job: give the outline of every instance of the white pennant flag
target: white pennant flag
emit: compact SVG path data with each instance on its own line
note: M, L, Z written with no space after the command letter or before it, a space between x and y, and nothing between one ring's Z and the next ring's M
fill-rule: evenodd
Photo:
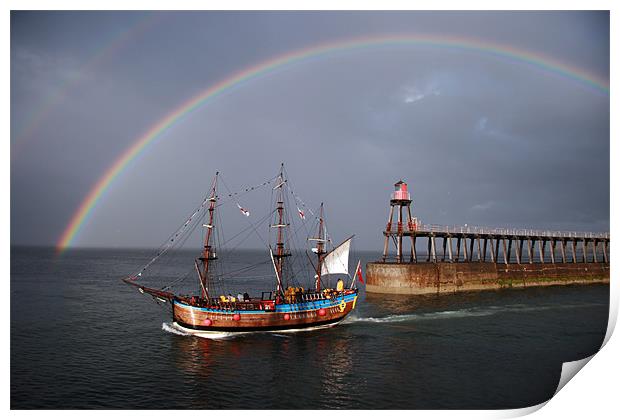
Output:
M250 216L250 212L242 207L242 206L237 203L237 205L242 214L248 217Z

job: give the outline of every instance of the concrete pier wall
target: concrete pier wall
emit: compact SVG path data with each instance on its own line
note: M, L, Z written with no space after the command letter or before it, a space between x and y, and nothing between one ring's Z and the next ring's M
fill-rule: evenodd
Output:
M609 283L609 263L564 263L502 264L486 262L458 263L441 262L413 263L376 262L366 264L366 293L415 294L451 293L462 291L491 290L496 289L575 284Z

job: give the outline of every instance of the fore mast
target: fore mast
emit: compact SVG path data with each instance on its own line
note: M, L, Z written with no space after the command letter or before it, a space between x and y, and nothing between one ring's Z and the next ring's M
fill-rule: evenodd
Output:
M202 255L195 262L196 269L198 273L201 287L201 297L204 299L209 299L208 283L207 281L210 262L217 259L217 256L215 247L211 245L212 235L214 227L214 215L217 198L216 192L217 190L217 179L219 172L216 172L211 188L208 200L209 204L209 209L208 224L202 224L207 229L205 237ZM202 271L199 267L198 261L200 261L202 266Z

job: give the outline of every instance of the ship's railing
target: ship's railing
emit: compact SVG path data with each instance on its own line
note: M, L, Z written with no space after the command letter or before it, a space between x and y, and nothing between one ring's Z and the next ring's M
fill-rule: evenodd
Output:
M219 298L203 299L202 298L198 299L186 298L181 297L179 300L192 306L206 307L216 309L232 312L239 310L264 310L264 303L261 299L255 298L247 300L223 301ZM327 294L322 291L308 291L292 296L295 298L286 303L301 303L329 299L333 300L344 295L344 291L338 292L334 290Z
M470 234L481 235L514 236L544 237L565 238L579 238L610 239L610 232L593 232L571 231L547 230L508 228L494 228L475 226L466 226L427 224L422 224L414 225L410 228L403 222L401 230L407 232L431 233L454 234ZM393 223L387 226L390 232L394 233L398 232L398 223Z
M329 291L328 296L323 292L306 292L302 293L296 297L296 302L310 302L320 300L331 299L335 299L340 296L344 295L344 292L342 291L339 292L334 290L330 292Z

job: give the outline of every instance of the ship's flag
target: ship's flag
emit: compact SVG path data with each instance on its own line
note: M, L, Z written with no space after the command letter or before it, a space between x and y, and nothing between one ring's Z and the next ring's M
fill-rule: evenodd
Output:
M242 206L237 203L237 205L242 214L248 217L250 216L250 212L242 207Z
M304 220L306 219L305 214L298 206L297 208L298 212L301 219Z
M358 278L361 283L364 283L363 276L362 278L361 260L359 260L358 263L356 271L356 274Z

